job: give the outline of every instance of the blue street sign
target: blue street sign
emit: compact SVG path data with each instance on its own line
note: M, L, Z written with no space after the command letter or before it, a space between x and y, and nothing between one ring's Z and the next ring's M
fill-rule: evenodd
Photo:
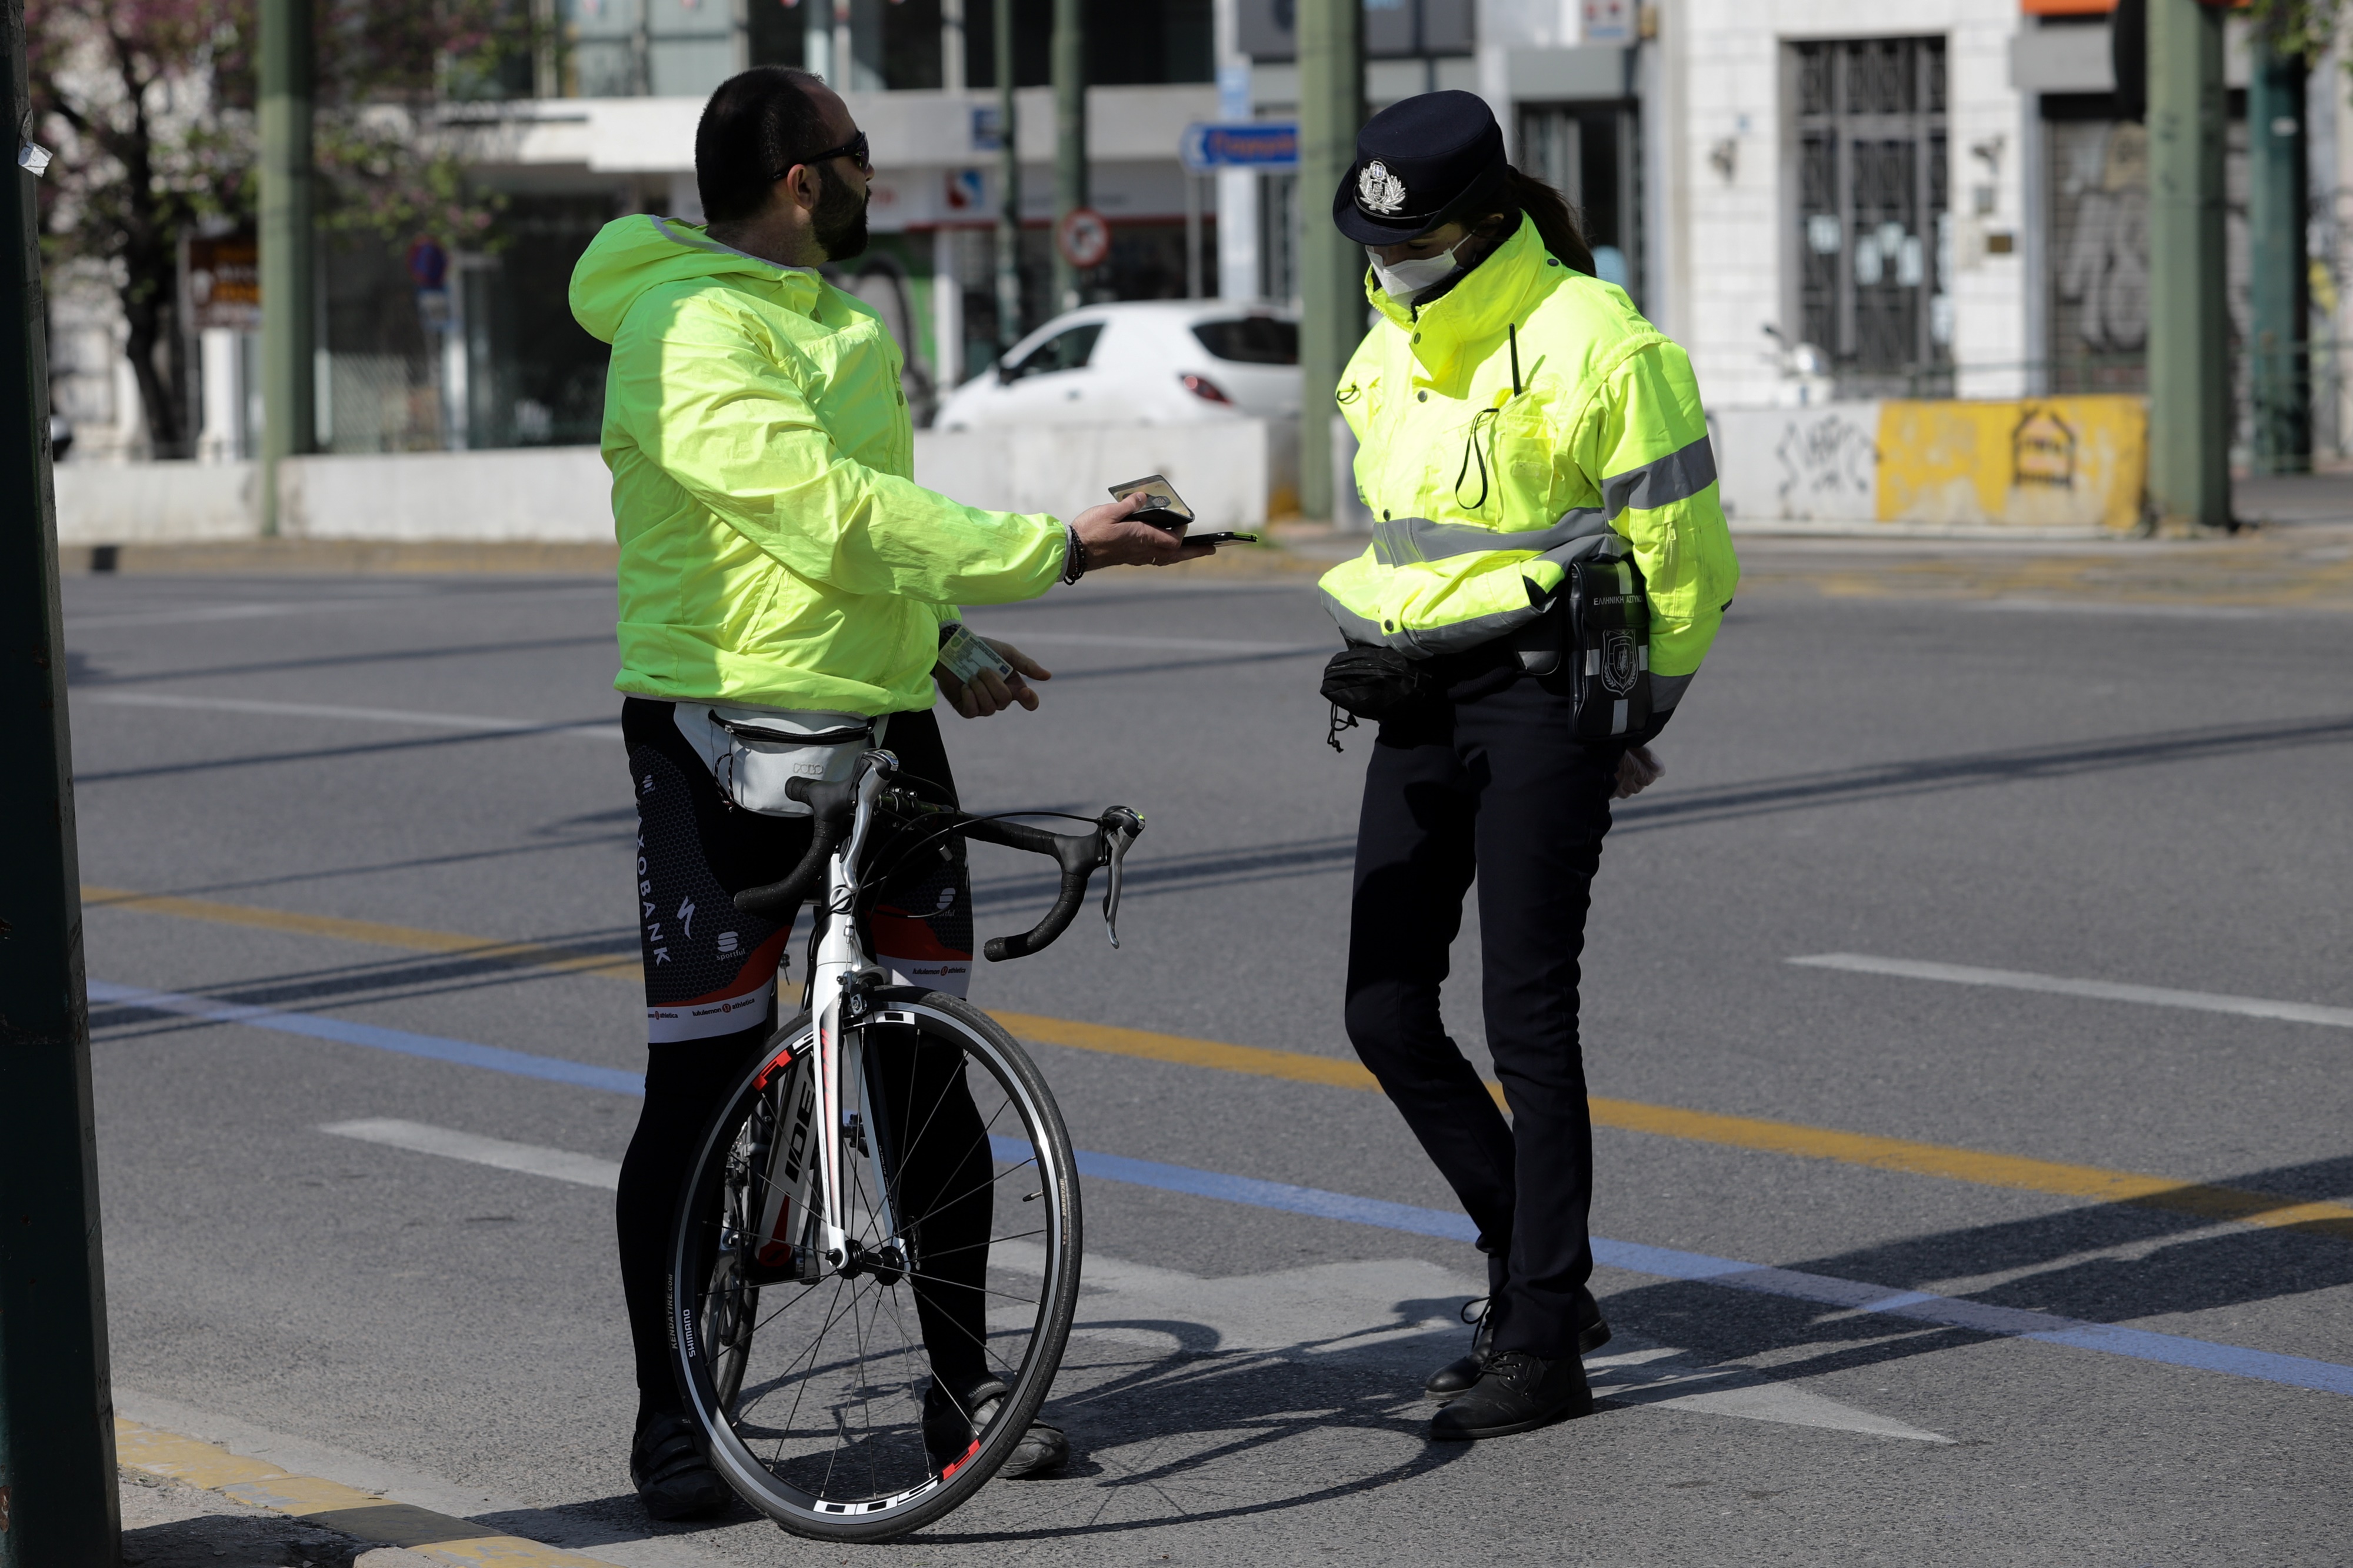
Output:
M1295 171L1299 163L1298 126L1295 121L1262 121L1210 124L1198 123L1187 126L1180 142L1180 155L1187 168L1197 174L1222 168L1247 168L1272 172Z

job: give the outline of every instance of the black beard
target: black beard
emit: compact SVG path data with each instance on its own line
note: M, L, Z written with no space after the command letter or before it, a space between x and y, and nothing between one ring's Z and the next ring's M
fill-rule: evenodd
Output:
M818 172L822 193L811 215L811 232L828 260L843 260L861 255L869 245L868 205L871 195L855 195L846 182L838 178L828 164L819 164Z

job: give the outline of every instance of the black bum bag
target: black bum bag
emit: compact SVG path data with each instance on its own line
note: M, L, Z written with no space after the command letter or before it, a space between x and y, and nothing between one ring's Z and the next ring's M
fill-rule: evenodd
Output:
M1574 731L1579 740L1600 742L1641 733L1651 721L1650 612L1643 575L1630 557L1594 558L1570 562L1565 580L1543 614L1504 636L1528 675L1566 679L1572 703ZM1320 692L1335 708L1357 719L1377 721L1401 717L1438 701L1444 689L1426 660L1411 658L1391 647L1352 642L1326 663Z

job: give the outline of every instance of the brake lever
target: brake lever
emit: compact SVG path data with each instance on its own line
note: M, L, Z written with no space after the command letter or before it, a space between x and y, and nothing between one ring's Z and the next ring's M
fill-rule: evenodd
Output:
M1109 837L1109 879L1103 906L1110 943L1116 951L1121 945L1116 928L1116 917L1122 894L1124 854L1145 826L1141 814L1125 807L1113 807L1104 813L1101 821Z

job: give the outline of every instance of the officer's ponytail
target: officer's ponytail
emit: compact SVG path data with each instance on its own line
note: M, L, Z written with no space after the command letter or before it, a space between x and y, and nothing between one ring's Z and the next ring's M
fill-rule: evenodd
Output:
M1508 204L1531 217L1548 252L1567 266L1590 276L1594 271L1594 259L1575 212L1561 193L1548 184L1511 166L1505 172L1504 195Z

